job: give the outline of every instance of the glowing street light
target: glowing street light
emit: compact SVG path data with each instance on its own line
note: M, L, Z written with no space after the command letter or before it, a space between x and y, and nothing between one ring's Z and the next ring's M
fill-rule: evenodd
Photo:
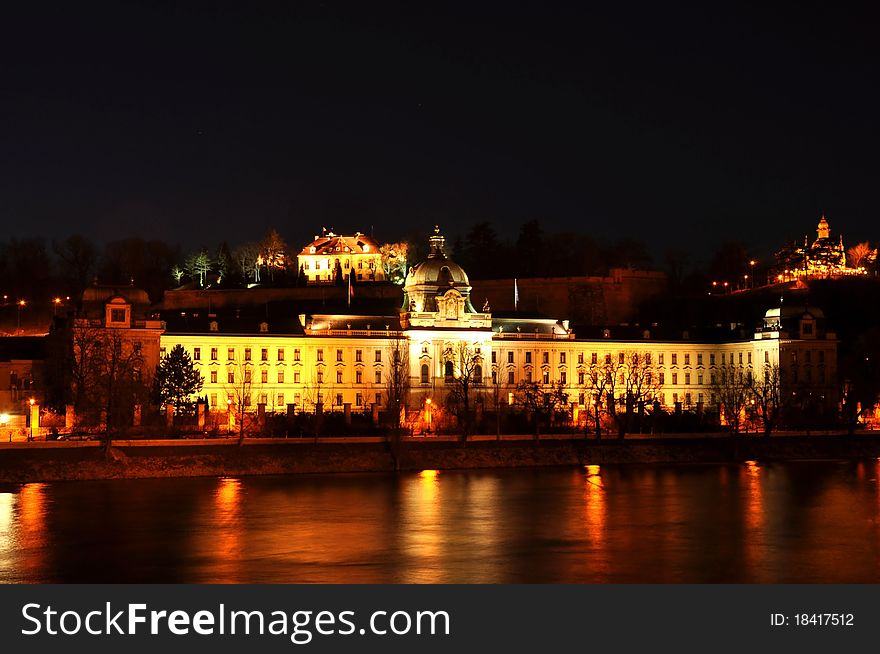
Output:
M20 299L16 304L17 312L17 333L21 332L20 320L21 314L21 309L26 306L26 302L24 299Z

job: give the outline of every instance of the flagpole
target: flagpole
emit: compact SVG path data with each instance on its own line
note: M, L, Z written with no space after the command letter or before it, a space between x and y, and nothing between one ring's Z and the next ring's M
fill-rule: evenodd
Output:
M514 278L514 304L515 312L518 311L518 304L519 296L518 291L517 280L518 279Z

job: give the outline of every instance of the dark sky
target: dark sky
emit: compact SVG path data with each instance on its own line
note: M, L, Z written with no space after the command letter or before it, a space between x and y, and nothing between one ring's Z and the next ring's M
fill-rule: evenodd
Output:
M52 238L79 231L103 240L133 235L163 238L190 247L259 238L272 225L296 245L325 225L341 230L371 230L383 241L437 221L454 234L476 221L492 220L504 235L514 236L522 222L537 217L551 230L574 229L609 238L633 236L650 242L656 253L671 245L704 251L722 239L741 238L765 249L813 230L822 210L849 241L877 237L878 191L878 20L868 9L831 2L805 5L632 3L497 5L427 2L339 4L335 2L237 3L120 2L105 5L31 2L0 15L0 237L38 235Z

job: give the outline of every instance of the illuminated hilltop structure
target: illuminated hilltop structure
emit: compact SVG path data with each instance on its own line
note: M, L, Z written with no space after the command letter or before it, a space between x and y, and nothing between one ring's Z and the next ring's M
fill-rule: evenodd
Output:
M841 234L836 241L832 238L829 223L823 214L817 226L817 238L810 245L805 235L803 246L799 246L795 243L790 243L777 253L778 268L776 276L777 281L788 281L804 278L827 278L843 276L857 276L866 275L867 271L865 265L847 266L847 255ZM874 250L865 257L865 263L875 260L878 252Z

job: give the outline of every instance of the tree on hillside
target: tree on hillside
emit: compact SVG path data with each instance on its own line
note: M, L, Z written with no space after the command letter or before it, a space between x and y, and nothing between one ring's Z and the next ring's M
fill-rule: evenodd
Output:
M236 248L233 253L233 257L237 265L239 272L244 283L251 281L257 284L260 280L260 245L253 243L244 243Z
M188 256L185 262L185 269L193 281L198 281L199 287L204 287L206 283L208 274L212 267L212 259L205 248L195 252Z
M862 242L855 245L847 250L847 262L848 266L853 268L868 267L877 261L877 249L871 249L869 242Z
M386 280L398 285L403 285L407 272L407 261L408 245L404 242L393 243L385 244L380 247L380 251L382 266Z
M88 240L80 235L73 235L61 241L53 241L52 248L60 264L59 268L66 283L68 293L74 297L79 297L91 281L96 269L98 256L95 246Z
M153 400L156 405L163 406L173 406L177 415L191 410L194 402L193 397L201 391L203 384L203 377L195 367L191 358L182 345L178 344L159 362L154 378L153 389Z
M279 233L274 229L270 229L259 245L259 256L260 264L266 268L270 281L274 281L276 274L285 270L287 265L288 253L288 247L286 243Z

